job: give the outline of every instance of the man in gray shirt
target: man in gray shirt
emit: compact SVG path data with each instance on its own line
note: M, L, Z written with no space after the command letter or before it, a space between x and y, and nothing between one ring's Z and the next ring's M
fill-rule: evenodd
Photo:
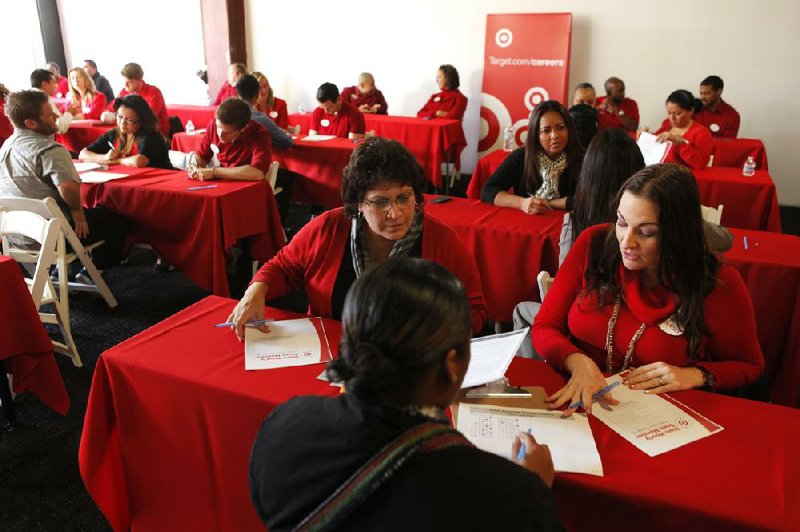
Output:
M51 106L47 94L34 90L25 90L8 95L6 103L6 113L14 126L14 134L0 147L0 196L8 196L38 199L54 198L73 227L76 234L85 245L105 239L105 244L93 250L93 259L99 270L120 263L125 238L131 227L131 222L101 206L85 209L81 206L80 179L69 153L63 145L55 142L53 135L58 129L56 123L57 116Z

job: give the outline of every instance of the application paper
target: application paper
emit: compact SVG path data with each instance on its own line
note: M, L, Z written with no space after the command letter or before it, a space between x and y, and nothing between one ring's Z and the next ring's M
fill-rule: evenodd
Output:
M672 142L659 143L656 141L657 137L653 134L648 132L641 132L637 143L643 156L646 166L663 162L669 149L671 150Z
M312 136L307 136L302 139L302 140L315 142L331 140L337 137L334 135L310 135Z
M104 171L88 171L80 174L81 182L93 184L100 183L104 183L113 180L129 177L128 174L116 173Z
M300 319L277 321L269 324L270 332L264 333L254 328L245 328L245 370L268 369L315 364L327 362L331 359L330 349L324 329L324 322L319 318L300 318Z
M500 379L504 376L512 360L526 335L528 328L474 339L471 342L471 357L469 366L461 388L477 386Z
M513 408L492 405L463 403L458 405L457 429L480 449L511 459L513 441L518 433L530 430L537 443L548 445L556 471L591 474L597 476L603 476L602 463L586 416L577 414L566 418L562 417L560 411L535 409Z
M723 428L667 395L658 395L644 394L642 390L632 390L623 385L615 388L613 395L620 403L607 409L597 405L592 410L592 414L639 449L652 457L680 447L723 430ZM610 383L622 380L623 373L606 379Z

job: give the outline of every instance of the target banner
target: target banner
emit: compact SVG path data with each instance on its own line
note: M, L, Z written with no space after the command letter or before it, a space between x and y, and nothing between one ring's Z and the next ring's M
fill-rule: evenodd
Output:
M478 151L480 156L502 147L504 130L511 123L517 145L521 146L527 137L528 117L535 106L542 101L552 99L565 103L568 97L568 84L572 13L553 13L549 14L512 14L487 16L484 71L480 115L481 127Z

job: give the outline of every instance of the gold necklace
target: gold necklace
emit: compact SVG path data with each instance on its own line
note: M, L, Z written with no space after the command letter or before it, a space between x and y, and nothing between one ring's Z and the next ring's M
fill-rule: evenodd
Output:
M613 368L612 364L613 354L613 340L614 332L619 312L622 297L618 295L616 299L611 318L609 319L605 345L607 353L606 368L606 373L611 374ZM621 368L619 372L625 371L629 366L636 343L640 338L646 327L646 323L643 322L633 336L630 342Z

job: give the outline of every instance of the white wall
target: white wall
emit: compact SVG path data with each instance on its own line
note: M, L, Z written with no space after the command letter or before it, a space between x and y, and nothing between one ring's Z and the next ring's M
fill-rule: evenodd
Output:
M42 67L46 64L38 16L34 0L21 0L14 2L10 0L0 0L0 58L0 82L13 91L30 88L30 74L34 69Z
M780 204L800 206L800 182L795 171L800 109L794 94L800 85L800 63L796 54L800 47L800 3L795 0L671 0L667 2L659 0L493 0L407 0L400 2L378 2L352 9L320 0L281 2L246 0L249 67L267 73L277 95L287 99L292 112L298 103L313 106L316 87L326 80L342 86L355 84L359 71L370 70L388 101L390 114L413 115L435 89L434 77L439 63L450 63L458 67L464 92L470 101L464 123L470 145L462 157L467 173L474 168L478 134L486 14L493 13L573 12L573 29L570 86L586 80L601 88L605 79L614 74L625 80L629 96L639 101L643 125L657 127L665 115L663 102L671 90L684 87L697 93L699 81L709 74L721 75L726 84L724 98L743 115L740 136L762 138L767 146L771 173L777 184Z
M208 104L205 84L194 74L204 66L203 33L199 0L107 0L100 2L89 0L59 0L59 12L68 68L83 66L83 59L93 59L98 65L98 71L108 79L117 94L124 86L124 80L119 71L128 62L138 62L143 68L145 81L160 88L167 103Z

